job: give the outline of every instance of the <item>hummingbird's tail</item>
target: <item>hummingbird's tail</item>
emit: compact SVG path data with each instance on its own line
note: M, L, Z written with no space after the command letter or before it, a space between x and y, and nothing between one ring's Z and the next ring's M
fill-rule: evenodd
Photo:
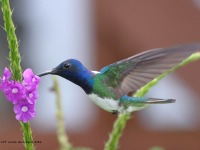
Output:
M177 100L173 99L164 99L152 98L148 98L145 102L145 103L150 104L160 104L173 103Z
M177 100L173 99L166 99L154 98L138 97L132 97L125 95L126 96L122 96L120 100L120 104L121 103L125 105L138 104L144 103L142 104L162 104L173 103Z

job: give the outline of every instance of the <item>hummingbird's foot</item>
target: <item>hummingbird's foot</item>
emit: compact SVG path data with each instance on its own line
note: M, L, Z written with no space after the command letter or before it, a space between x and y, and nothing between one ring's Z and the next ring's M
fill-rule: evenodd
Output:
M112 114L114 115L118 115L119 111L118 113L118 110L112 110Z

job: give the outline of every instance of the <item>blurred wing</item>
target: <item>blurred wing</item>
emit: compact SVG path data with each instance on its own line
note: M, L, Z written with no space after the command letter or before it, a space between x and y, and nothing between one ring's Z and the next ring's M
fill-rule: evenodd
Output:
M164 48L154 49L138 54L127 59L122 60L110 65L105 67L100 70L100 73L104 75L104 81L103 81L106 86L110 87L113 92L117 95L117 98L121 98L121 96L126 95L131 92L132 93L134 93L140 88L161 74L165 72L174 67L192 54L196 52L200 52L200 44L193 44L189 45L184 45L171 48Z

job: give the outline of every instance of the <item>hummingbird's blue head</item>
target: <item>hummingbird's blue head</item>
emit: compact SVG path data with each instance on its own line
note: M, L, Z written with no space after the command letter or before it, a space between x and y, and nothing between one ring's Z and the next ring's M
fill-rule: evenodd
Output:
M51 71L50 71L37 75L41 77L42 76L49 74L57 75L62 77L78 85L83 88L83 89L87 94L91 93L93 85L93 73L89 70L79 61L75 59L68 59L60 64Z

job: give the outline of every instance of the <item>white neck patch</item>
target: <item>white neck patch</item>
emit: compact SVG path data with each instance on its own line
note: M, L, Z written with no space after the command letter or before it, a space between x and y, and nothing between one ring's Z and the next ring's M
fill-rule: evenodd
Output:
M97 74L101 72L95 71L90 71L95 74Z

